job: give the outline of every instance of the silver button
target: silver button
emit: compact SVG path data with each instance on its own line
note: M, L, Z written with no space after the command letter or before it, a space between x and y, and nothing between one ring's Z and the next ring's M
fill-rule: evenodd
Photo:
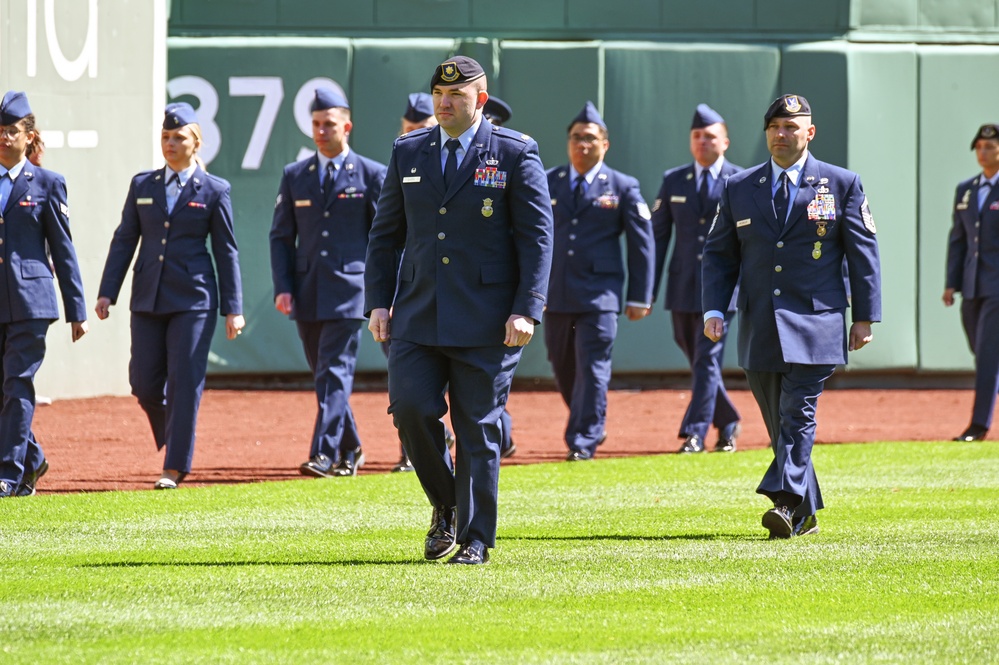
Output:
M320 255L322 257L327 257L328 255L328 251L326 250L321 250Z
M0 224L3 224L4 222L4 220L1 216L0 218Z
M571 250L571 249L567 251L568 256L574 256L574 250Z
M324 217L327 218L331 217L330 216L330 212L329 211L325 211L324 213Z
M773 269L778 273L782 271L782 266L778 265Z
M437 238L440 240L444 240L446 237L445 233L441 232L439 234L438 232Z
M165 257L163 256L165 255L159 255L158 260L161 262L163 262Z
M0 258L0 263L1 265L4 261L4 260L1 256Z
M976 228L980 227L980 222L976 222L975 225Z
M574 234L570 234L569 236L569 240L574 240L576 239L576 235Z
M439 210L439 214L443 215L446 214L447 210L445 207L441 207Z
M328 229L321 232L322 237L328 237L329 235Z
M2 245L4 241L4 239L2 238L0 238L0 245Z
M169 220L164 222L164 227L167 228L171 227L170 226Z
M442 263L446 265L450 263L450 259L446 256L441 259Z
M782 248L784 247L784 243L783 241L779 241L776 243L776 247L778 248Z
M704 218L700 218L698 223L702 225L706 223L706 219Z
M572 219L571 222L572 225L577 225L578 223L578 219Z
M701 261L703 256L702 254L698 254L696 257L698 261Z
M773 292L774 296L780 296L781 294L781 290L779 289L775 289Z
M698 238L697 238L699 242L703 242L705 241L705 237L703 236L698 236Z
M161 239L161 244L165 245L166 243L167 245L167 240L168 239L165 238Z

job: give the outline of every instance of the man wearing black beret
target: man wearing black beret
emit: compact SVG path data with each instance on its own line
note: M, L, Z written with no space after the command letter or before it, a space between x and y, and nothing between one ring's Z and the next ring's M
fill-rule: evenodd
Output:
M389 408L433 512L423 554L427 560L439 560L461 546L449 563L486 564L496 536L498 480L501 450L499 421L523 347L531 340L545 303L552 245L552 213L545 173L533 138L483 121L482 108L488 98L485 74L477 61L458 55L437 66L430 83L439 127L416 130L396 139L368 245L364 308L376 343L392 339L389 357ZM458 441L454 460L447 448L441 418L449 408L444 393L449 393L452 424Z
M881 319L880 265L874 220L858 174L815 159L807 149L816 132L806 98L788 94L775 99L764 116L764 129L771 160L729 177L705 246L702 271L702 294L706 336L717 341L725 331L724 315L741 272L742 278L737 302L739 314L739 358L770 435L774 458L756 491L774 503L761 520L773 540L818 532L816 512L824 506L811 458L815 438L817 401L836 366L847 362L847 351L856 351L872 340L871 324ZM846 308L852 308L852 326L846 335ZM851 299L842 274L846 263Z
M999 383L999 185L999 125L988 123L980 127L970 145L983 172L958 184L954 203L952 228L949 236L944 303L948 307L954 304L956 292L962 292L961 319L976 364L975 395L970 426L954 441L969 442L984 439L991 425Z

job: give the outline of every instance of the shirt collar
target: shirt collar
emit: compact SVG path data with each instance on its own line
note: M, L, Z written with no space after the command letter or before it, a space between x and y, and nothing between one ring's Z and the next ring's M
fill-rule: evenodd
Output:
M782 172L787 172L790 181L793 186L798 186L798 182L805 162L809 154L806 149L800 158L792 165L786 169L782 168L774 162L772 157L770 161L772 169L772 181L776 182Z
M604 164L602 160L583 175L588 185L591 185ZM579 174L570 163L569 169L570 183L574 183Z
M22 158L18 163L8 170L1 166L0 167L0 176L4 175L8 175L13 182L20 174L24 168L27 161L26 158Z
M478 130L482 120L481 115L478 120L460 135L456 137L460 144L462 154L467 153L468 150ZM441 147L442 153L445 149L445 144L451 137L441 128Z
M177 174L181 188L184 187L197 168L197 162L192 162L192 164L187 168L179 172L177 172L168 166L165 167L165 171L166 181L169 182L172 174Z
M321 174L325 172L327 164L331 162L333 163L336 170L341 172L349 152L349 147L345 147L339 154L332 158L324 156L321 152L317 151L317 156Z
M715 163L706 168L716 182L720 178L720 174L725 161L724 156L719 156ZM696 161L694 162L695 174L695 178L698 182L700 181L701 173L706 169Z
M990 178L985 177L984 173L981 174L979 180L979 185L987 181L993 188L999 180L999 171Z

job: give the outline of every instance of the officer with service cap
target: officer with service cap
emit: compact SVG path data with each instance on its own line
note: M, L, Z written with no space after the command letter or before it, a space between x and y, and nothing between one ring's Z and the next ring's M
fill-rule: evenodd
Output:
M494 96L490 96L483 108L483 116L495 126L503 126L512 118L512 110L510 106L500 98Z
M324 478L355 475L365 461L349 400L352 388L363 319L364 268L368 237L385 174L385 166L356 153L347 144L353 126L348 101L339 91L317 87L311 107L312 137L318 151L314 155L286 166L279 187L270 234L271 265L276 310L294 319L314 381L318 406L308 461L299 466L301 474Z
M198 153L203 139L194 109L187 102L167 105L161 131L161 145L166 167L140 173L133 177L122 212L121 221L112 238L101 281L95 311L102 321L110 315L138 246L131 288L131 354L129 378L132 391L149 419L157 449L166 448L161 478L154 485L154 489L175 490L192 469L197 415L205 381L209 351L219 312L225 316L227 339L234 340L244 327L240 272L228 181L207 173Z
M817 532L816 511L824 506L811 457L815 437L817 400L837 365L847 363L847 351L858 350L872 340L871 324L881 319L880 266L875 223L858 174L813 158L807 147L816 132L806 98L788 93L777 98L765 112L764 126L770 161L730 176L722 193L719 208L705 244L702 273L705 334L715 342L725 333L725 314L742 273L738 302L739 320L739 359L766 424L775 456L757 490L774 502L761 521L773 539ZM845 335L847 308L851 308L853 324ZM847 265L850 299L844 282L843 263Z
M459 564L485 564L495 543L500 446L500 418L523 346L529 342L542 314L550 269L552 221L549 193L536 142L528 136L483 121L482 108L488 97L485 74L477 61L457 55L437 67L430 83L439 127L416 130L396 140L368 246L364 307L375 342L392 338L389 360L389 407L422 486L433 507L432 523L423 547L426 560L441 559L462 545L449 562ZM452 423L458 441L454 461L444 442L445 391L449 393Z
M34 377L44 358L46 333L51 323L60 317L53 279L53 268L58 281L66 317L70 324L74 343L87 332L85 305L79 267L69 228L65 181L61 175L33 165L26 159L27 148L35 138L35 119L24 92L8 91L0 101L0 356L2 360L3 408L0 414L0 498L34 494L35 484L48 467L43 452L31 433L35 404ZM51 265L46 251L51 251Z
M946 280L943 302L948 307L955 303L955 292L961 292L961 319L970 348L975 358L975 394L970 425L955 441L970 442L984 439L991 425L999 386L999 125L988 123L979 128L971 144L982 172L957 186L948 245Z
M400 135L405 134L417 129L436 126L437 121L434 115L433 102L431 95L425 92L415 92L408 95L407 107L402 117Z
M656 266L653 296L654 300L666 263L667 252L675 228L675 241L669 265L664 307L671 312L674 339L687 358L691 368L692 386L690 402L679 429L679 438L684 439L679 453L703 452L708 431L712 424L718 429L718 439L713 450L717 452L734 452L740 429L740 414L729 398L723 382L722 367L725 336L714 342L703 335L703 312L701 304L701 260L705 241L727 178L743 169L725 160L725 153L729 146L727 127L722 115L703 102L696 107L690 130L690 149L695 162L667 170L651 213L656 245ZM726 330L734 312L735 298L725 311Z
M547 171L554 221L554 247L547 308L544 317L544 337L557 388L570 411L564 436L568 449L567 461L590 460L606 437L607 392L611 374L611 357L621 311L632 321L642 319L651 311L654 245L649 209L642 197L637 179L608 167L603 160L610 146L606 124L592 102L587 101L578 115L569 124L567 146L569 163ZM627 247L626 258L622 256L620 236L624 235Z

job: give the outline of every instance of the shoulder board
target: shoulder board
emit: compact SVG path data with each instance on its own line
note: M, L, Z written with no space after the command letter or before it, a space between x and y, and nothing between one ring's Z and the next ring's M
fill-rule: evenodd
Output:
M433 127L426 128L419 128L407 133L400 136L394 141L398 142L407 141L415 138L424 137L431 131L432 131Z
M519 132L508 128L493 126L493 132L499 136L519 141L519 142L526 143L533 140L531 136Z

